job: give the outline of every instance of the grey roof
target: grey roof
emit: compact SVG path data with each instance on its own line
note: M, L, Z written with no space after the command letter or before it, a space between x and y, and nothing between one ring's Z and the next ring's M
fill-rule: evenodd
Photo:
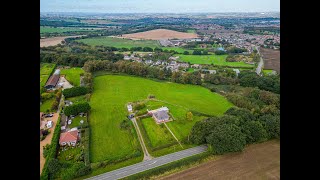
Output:
M168 120L169 118L169 116L166 111L162 110L163 111L157 111L155 114L154 112L154 116L158 119L156 120Z

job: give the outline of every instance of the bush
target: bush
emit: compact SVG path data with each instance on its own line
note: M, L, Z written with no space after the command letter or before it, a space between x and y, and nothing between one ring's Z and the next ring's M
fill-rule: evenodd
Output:
M71 88L63 90L63 94L65 97L66 98L78 96L87 94L89 92L87 87L75 87Z
M135 111L136 110L140 110L144 108L146 106L145 103L141 102L137 102L139 103L135 103L133 107Z

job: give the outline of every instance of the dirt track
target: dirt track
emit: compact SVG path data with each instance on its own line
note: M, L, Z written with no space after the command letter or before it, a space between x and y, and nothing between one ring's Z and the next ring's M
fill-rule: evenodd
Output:
M58 45L59 44L63 41L64 41L65 38L74 37L80 37L78 36L66 36L62 37L54 37L50 38L40 39L40 47L45 47Z
M56 125L59 115L58 113L54 113L54 116L51 118L47 118L43 119L46 121L47 120L52 120L53 122L53 126L54 127L50 128L50 134L48 135L47 136L43 141L40 141L40 174L41 174L43 167L45 163L45 158L43 156L43 146L47 145L45 144L50 144L53 136L54 130L56 126ZM44 121L41 122L44 123Z
M254 180L259 179L280 179L280 144L278 140L274 140L263 143L251 145L245 149L243 153L235 153L224 155L217 160L213 160L202 164L198 166L161 178L163 180L196 180L223 179L250 179Z
M123 38L138 39L145 39L154 40L167 39L171 39L175 38L182 39L197 38L198 36L197 34L191 33L187 33L170 30L164 29L155 29L157 30L153 30L142 32L130 34L126 34L122 35Z

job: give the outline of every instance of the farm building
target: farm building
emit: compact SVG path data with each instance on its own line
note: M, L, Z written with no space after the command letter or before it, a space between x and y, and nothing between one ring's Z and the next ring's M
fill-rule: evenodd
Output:
M59 81L60 77L60 71L58 68L54 73L48 80L45 86L46 89L51 89L55 88L55 87Z
M151 115L152 115L152 116L158 125L159 124L165 122L166 122L170 121L170 116L168 115L169 109L166 107L161 107L161 108L154 110L148 111L148 114Z
M71 146L75 146L79 139L79 131L77 129L73 129L67 132L61 133L59 143L62 146L68 145Z

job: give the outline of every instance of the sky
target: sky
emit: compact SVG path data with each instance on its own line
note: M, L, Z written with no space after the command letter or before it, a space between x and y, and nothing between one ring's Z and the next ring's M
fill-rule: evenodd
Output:
M193 13L204 12L208 13L233 12L280 12L280 0L40 0L40 12L77 12L100 13L188 13L186 12Z

